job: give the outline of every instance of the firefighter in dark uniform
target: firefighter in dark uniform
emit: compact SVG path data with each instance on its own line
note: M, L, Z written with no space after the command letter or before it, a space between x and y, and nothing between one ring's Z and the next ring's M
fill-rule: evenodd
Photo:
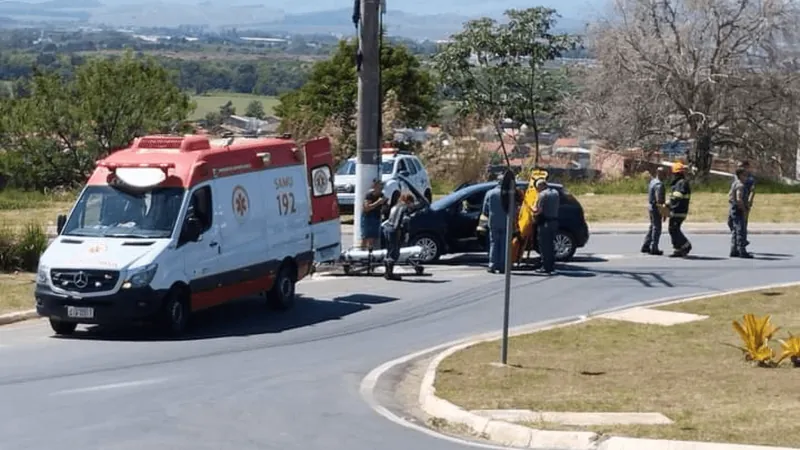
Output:
M669 215L668 230L674 251L671 257L683 257L688 255L692 249L691 243L681 230L681 227L688 215L691 195L691 187L689 182L686 178L686 168L684 164L680 162L676 162L672 167L673 179L671 183L671 191L669 201Z
M650 224L648 232L645 237L641 252L656 255L661 255L664 253L659 248L660 239L662 231L662 211L664 210L666 201L663 181L665 177L665 169L659 166L656 171L656 176L651 179L648 188L648 208Z
M745 239L745 246L749 245L748 234L749 215L752 208L755 192L755 179L749 161L742 161L739 166L746 171L746 176L745 183L744 181L747 206L747 214L745 217L745 229L744 233Z
M732 233L730 257L753 258L752 254L748 253L746 249L747 244L746 237L746 222L749 209L749 202L747 186L747 178L748 174L746 169L741 167L736 170L736 178L731 187L729 194L729 202L730 204L728 222L729 227Z
M541 256L542 266L536 271L549 275L555 273L555 254L554 241L558 227L558 213L560 205L560 201L558 192L548 186L547 182L543 179L538 179L535 183L535 187L538 193L538 198L533 210L535 221L539 252Z

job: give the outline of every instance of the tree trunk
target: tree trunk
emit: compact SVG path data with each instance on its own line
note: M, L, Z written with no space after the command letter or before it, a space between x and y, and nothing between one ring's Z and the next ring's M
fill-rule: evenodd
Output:
M500 143L506 162L508 168L510 169L511 168L510 164L510 160L507 149L506 149L504 141L504 133L499 125L495 124L495 131L500 141Z
M698 168L698 173L701 177L705 177L711 170L712 157L711 153L712 145L712 135L709 129L699 129L695 134L695 147L693 159L693 164Z
M534 168L539 168L540 154L540 149L539 134L538 123L535 117L531 120L531 125L533 129L534 137L534 141L535 147L534 149L535 153Z

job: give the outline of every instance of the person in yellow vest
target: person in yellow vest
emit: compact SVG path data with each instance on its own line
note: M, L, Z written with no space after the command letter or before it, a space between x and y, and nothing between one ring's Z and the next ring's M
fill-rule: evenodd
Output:
M669 201L669 215L668 230L674 251L671 257L682 257L687 256L692 249L691 243L681 230L682 225L688 216L691 194L691 187L686 175L686 168L684 164L680 162L676 162L672 168L673 179L671 183L671 191Z

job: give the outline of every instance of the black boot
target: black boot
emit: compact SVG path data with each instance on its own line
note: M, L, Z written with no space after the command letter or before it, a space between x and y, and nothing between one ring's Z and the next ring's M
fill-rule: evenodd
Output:
M385 266L385 273L384 278L388 280L398 280L401 278L393 272L394 263L386 263Z

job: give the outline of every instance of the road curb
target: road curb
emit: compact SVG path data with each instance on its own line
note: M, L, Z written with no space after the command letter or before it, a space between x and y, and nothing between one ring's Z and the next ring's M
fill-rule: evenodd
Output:
M539 430L503 421L485 418L472 413L448 401L436 396L434 384L438 367L443 360L457 352L482 343L495 341L501 338L500 333L493 333L491 337L483 335L465 339L451 345L434 357L428 366L424 375L419 395L419 404L422 410L430 416L467 427L474 433L500 445L536 449L583 450L781 450L792 450L778 447L648 439L620 437L607 437L591 432L574 432ZM582 323L611 313L649 306L661 306L768 289L773 289L798 286L799 282L766 285L742 289L690 296L663 298L632 305L600 311L590 315L567 319L548 324L534 324L516 328L510 331L509 335L514 336L553 329Z
M30 310L23 311L4 314L0 314L0 326L18 322L33 319L39 317L35 308Z

